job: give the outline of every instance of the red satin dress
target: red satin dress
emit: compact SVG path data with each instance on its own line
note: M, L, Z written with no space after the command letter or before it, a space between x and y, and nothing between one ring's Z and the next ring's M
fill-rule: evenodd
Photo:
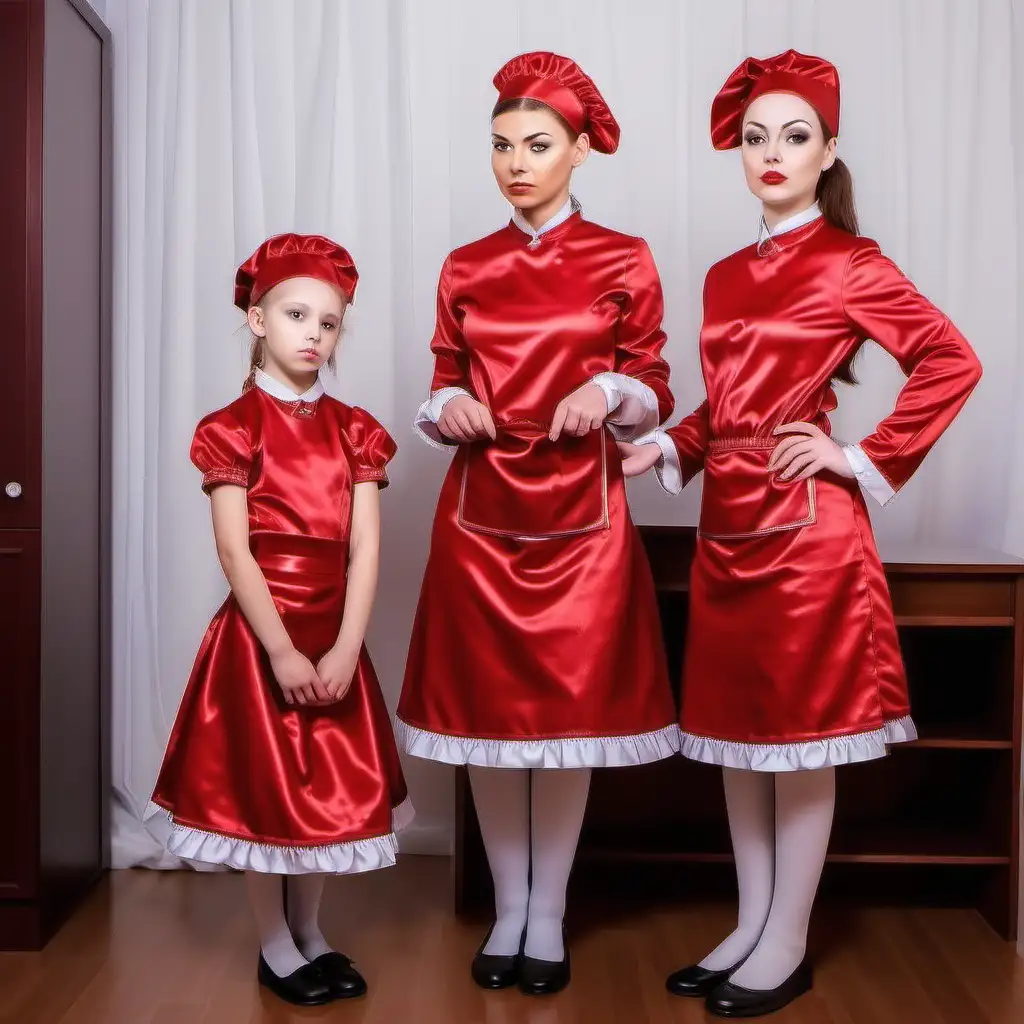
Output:
M883 756L889 743L915 738L892 604L858 482L825 472L801 482L781 482L765 470L769 456L781 438L770 433L778 424L809 420L826 432L837 400L830 382L835 370L870 337L892 355L909 377L892 411L859 447L896 492L909 478L957 414L980 377L980 366L971 348L949 319L929 302L871 240L845 233L820 218L762 244L745 248L714 266L707 275L700 349L708 401L670 431L684 482L703 469L704 478L683 683L682 752L692 759L746 769L778 771L833 765Z
M667 365L660 354L664 341L660 279L646 243L587 221L577 211L533 242L514 224L451 253L441 273L436 330L431 345L436 358L432 392L456 385L491 409L499 437L458 447L440 493L398 712L397 735L410 754L449 763L510 767L574 767L635 764L670 756L678 750L678 729L664 655L653 581L638 532L631 521L617 449L608 429L552 442L546 436L558 402L600 373L615 372L642 382L656 394L661 420L672 411Z
M389 716L369 657L364 647L348 694L336 704L320 707L286 705L265 653L232 595L215 615L203 639L173 727L152 800L171 819L165 840L170 852L184 859L272 873L349 873L394 865L396 850L394 831L408 819L407 794ZM353 486L370 480L386 487L386 465L397 449L387 432L364 410L344 405L317 389L312 401L285 401L255 386L227 407L204 418L197 427L191 449L192 462L203 472L204 491L223 483L247 487L251 548L295 647L315 664L336 641L342 622Z

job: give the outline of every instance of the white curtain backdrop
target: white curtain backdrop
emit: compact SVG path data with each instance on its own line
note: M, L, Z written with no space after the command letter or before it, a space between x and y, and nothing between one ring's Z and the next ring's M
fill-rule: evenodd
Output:
M97 3L114 32L116 65L116 159L114 701L115 865L173 866L139 822L200 637L227 589L215 557L208 505L187 455L191 432L201 415L236 398L246 371L246 337L231 302L233 268L268 234L288 230L328 233L350 248L362 273L357 305L348 318L334 394L369 408L395 434L401 448L385 495L382 577L369 645L391 707L397 700L435 499L448 459L414 439L409 423L429 384L435 284L448 250L489 232L508 217L489 172L488 117L496 68L517 52L544 48L571 55L594 77L623 126L620 154L592 157L573 184L589 218L648 239L664 280L677 418L704 395L696 349L703 275L711 263L753 240L759 210L744 185L737 155L712 152L707 129L710 100L727 74L747 54L769 55L791 47L829 57L843 73L842 154L854 173L862 227L972 339L987 372L978 392L914 480L889 508L872 513L883 544L930 542L1024 551L1024 354L1020 292L1024 229L1024 44L1018 0L860 0L855 4L809 0L682 2L675 0L504 0L107 0ZM450 769L408 760L406 767L419 819L402 841L406 852L448 852L452 818ZM887 413L903 377L889 357L874 349L859 360L860 387L842 390L834 431L855 440ZM671 500L648 478L630 486L638 522L693 523L700 488Z

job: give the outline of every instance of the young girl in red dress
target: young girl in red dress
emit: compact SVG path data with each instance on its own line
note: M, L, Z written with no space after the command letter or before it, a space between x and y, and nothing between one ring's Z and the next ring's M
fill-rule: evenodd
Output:
M712 105L712 141L717 149L740 148L748 187L764 204L759 239L713 266L706 277L700 351L708 399L679 425L625 447L625 474L633 476L660 461L661 482L673 493L703 469L703 498L694 566L683 686L681 751L688 758L722 766L739 887L738 927L700 963L673 973L667 985L675 994L707 997L708 1010L723 1017L753 1017L776 1010L811 986L811 966L805 958L807 927L830 836L835 795L835 766L885 756L888 744L915 739L893 609L861 489L884 504L907 482L963 405L981 376L977 358L958 330L857 227L849 173L837 158L839 74L828 61L790 51L766 60L747 59L730 76ZM850 363L868 337L892 354L908 377L891 413L859 444L838 445L831 437L829 414L837 405L833 381L852 381Z
M244 871L261 944L258 980L286 1001L311 1006L364 993L366 984L347 957L331 949L319 929L318 914L325 877L392 866L397 850L394 832L409 820L406 790L388 712L363 641L378 580L379 493L397 446L371 414L325 395L318 369L333 360L343 317L356 289L357 271L346 249L321 236L286 234L268 239L237 271L234 296L254 336L251 372L240 398L200 421L190 451L211 501L218 556L232 591L206 631L173 728L151 802L170 822L166 848L184 860L220 864Z

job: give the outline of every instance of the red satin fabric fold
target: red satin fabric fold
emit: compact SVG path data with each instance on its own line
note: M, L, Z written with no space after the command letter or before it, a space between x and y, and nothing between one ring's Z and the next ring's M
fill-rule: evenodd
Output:
M404 786L391 740L389 719L371 663L364 649L351 689L341 703L306 709L285 704L267 658L232 596L215 616L204 638L169 742L153 801L169 810L179 823L239 839L284 846L311 846L351 841L390 833L392 808L404 798ZM315 664L337 639L344 603L345 544L292 536L254 536L254 552L284 624L296 648Z
M467 389L491 409L500 432L497 442L458 446L439 498L398 713L404 722L430 732L483 739L516 740L633 735L672 727L675 718L652 579L642 543L629 515L619 456L607 431L549 442L545 431L560 400L603 370L629 374L650 384L667 415L672 406L663 347L661 288L646 244L582 220L577 213L530 248L526 234L511 226L455 252L445 264L439 288L433 388L454 384Z

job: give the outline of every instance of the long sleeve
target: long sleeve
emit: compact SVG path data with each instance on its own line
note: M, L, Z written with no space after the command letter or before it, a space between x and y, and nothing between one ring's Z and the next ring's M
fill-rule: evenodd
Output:
M424 440L437 447L447 447L452 443L435 427L448 400L461 395L473 396L470 386L468 361L461 329L452 305L452 289L454 273L452 257L450 255L443 264L437 291L435 331L429 347L436 358L429 398L419 408L413 426Z
M662 326L664 307L661 280L646 241L638 240L628 256L625 271L625 299L617 337L614 371L597 375L593 380L605 391L611 413L607 422L615 435L622 440L628 440L655 427L670 416L674 408L674 400L669 387L669 366L661 355L666 339Z
M671 494L678 494L687 483L703 468L709 437L709 407L706 399L696 410L675 426L666 430L656 430L637 438L635 444L657 443L661 449L662 455L655 467L661 487Z
M896 492L908 481L938 439L955 418L983 374L975 352L949 319L921 294L893 262L873 242L853 253L845 270L842 289L844 312L850 324L866 338L872 339L896 359L908 379L898 396L892 413L880 422L875 431L859 443L859 449Z

